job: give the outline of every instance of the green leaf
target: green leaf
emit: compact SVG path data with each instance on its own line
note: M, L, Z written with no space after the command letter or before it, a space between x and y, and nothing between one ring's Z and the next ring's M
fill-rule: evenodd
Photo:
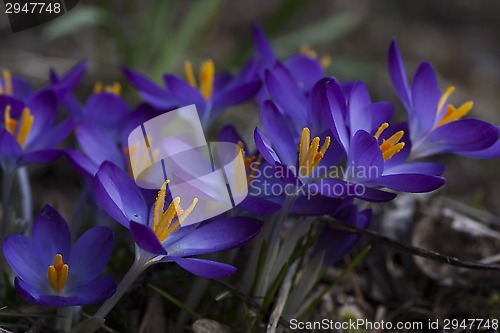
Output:
M43 29L42 36L49 41L70 35L84 28L106 24L110 19L110 15L104 10L100 8L91 6L78 6L78 8L59 18L53 21Z
M179 300L165 291L153 285L149 284L148 286L169 301L192 316L193 318L197 319L201 318L201 316L188 307Z
M153 68L154 69L153 76L156 77L166 71L170 71L175 64L179 63L182 58L186 54L186 50L204 33L210 21L214 18L217 13L217 9L221 6L222 0L198 0L191 8L186 16L182 19L182 23L180 27L165 46L161 52L157 62Z
M308 26L300 30L292 32L272 40L272 44L279 55L294 53L299 47L305 43L309 45L313 45L321 43L330 42L344 36L356 28L360 22L360 17L347 13L336 15L327 19Z

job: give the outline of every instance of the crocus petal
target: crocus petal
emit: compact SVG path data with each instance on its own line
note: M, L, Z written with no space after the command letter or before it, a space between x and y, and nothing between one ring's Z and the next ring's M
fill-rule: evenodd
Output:
M345 122L346 107L345 100L338 82L333 78L326 82L325 85L326 101L325 110L329 110L325 115L331 130L338 142L340 142L346 151L349 149L349 138Z
M296 80L298 82L302 83L305 91L310 91L316 82L326 75L318 59L307 56L301 54L297 54L292 56L287 60L285 64L288 69Z
M427 156L440 153L455 152L461 152L485 149L493 145L498 139L499 132L498 127L490 123L481 120L468 118L451 122L438 127L425 139L422 144L412 150L412 156L417 157Z
M40 288L36 288L34 287L30 284L25 282L18 277L15 277L14 282L15 287L17 294L27 301L31 303L37 304L41 304L39 301L41 294Z
M276 212L283 206L273 202L267 199L253 196L249 195L238 205L238 207L253 214L264 216L268 216Z
M413 173L426 174L435 176L439 176L443 174L445 170L445 166L439 163L427 162L410 162L412 163L407 163L396 165L392 167L384 169L384 175L397 174Z
M30 98L27 102L27 107L29 107L31 113L34 118L33 124L26 142L27 145L31 140L36 140L43 133L52 126L56 118L58 110L57 109L57 100L56 96L54 92L49 90L45 90L36 94Z
M56 254L61 254L64 258L69 256L71 245L71 235L67 223L57 210L49 205L46 205L35 220L33 226L32 238L42 249L44 258L48 258L53 259Z
M26 141L25 150L33 151L38 150L42 150L51 148L55 146L65 139L71 132L74 126L73 120L67 119L53 127L44 131L44 134L40 136L35 140L31 140L30 142Z
M261 118L268 136L280 158L283 163L289 165L295 165L297 161L298 156L294 138L286 123L286 120L278 110L273 102L268 100L263 105L261 113Z
M93 161L85 155L78 151L73 149L68 149L66 152L66 156L71 165L79 172L84 175L92 177L96 174L99 169L99 165Z
M423 174L392 174L390 175L384 175L377 179L376 183L382 186L392 189L396 191L404 192L421 193L433 191L439 188L444 185L445 179L441 177Z
M12 85L15 99L16 98L22 100L24 100L29 97L32 93L32 87L30 83L26 80L20 77L14 76L12 78ZM1 81L3 85L4 84L2 79Z
M351 172L353 171L354 179L358 179L364 175L367 177L374 178L379 177L382 173L384 169L384 160L376 139L371 135L363 130L359 130L355 134L352 140L349 154L347 168L354 168Z
M94 227L83 234L73 246L68 262L69 270L68 284L65 287L69 289L76 288L83 284L93 280L98 277L105 267L110 258L113 247L114 239L112 232L108 227Z
M260 56L264 67L270 67L276 59L276 56L269 42L266 37L264 32L261 26L257 24L252 24L252 36L255 48Z
M142 194L139 188L129 176L129 175L110 162L106 161L101 166L94 179L95 190L98 201L104 210L113 218L127 228L129 227L129 221L137 221L146 224L148 219L148 211L146 203Z
M149 79L145 76L137 72L123 67L123 71L128 80L138 91L144 101L160 109L170 109L175 107L175 101L173 101L172 97L166 90L155 83Z
M500 141L497 141L491 146L485 149L479 150L477 151L459 153L461 155L472 158L483 159L499 158L500 156Z
M254 81L246 83L231 88L224 91L214 96L212 102L212 109L224 109L230 106L237 105L242 103L248 100L254 96L258 92L261 87L261 81Z
M244 144L244 148L246 152L248 151L243 139L242 138L239 134L234 126L229 124L225 126L220 130L219 135L219 141L222 142L229 142L237 144L238 142L242 142Z
M375 133L381 124L385 123L385 122L389 123L389 122L392 117L394 113L394 107L391 103L385 102L377 102L372 104L368 107L372 115L372 121L371 128L367 132L371 133Z
M362 184L356 184L337 179L325 179L316 183L308 184L308 191L313 194L315 193L319 193L326 196L334 198L341 198L354 197L373 202L384 202L392 200L396 197L395 193L388 192L369 187Z
M410 91L408 85L408 80L406 75L404 66L397 44L396 39L393 39L389 49L388 62L388 67L392 82L400 99L407 110L411 110L411 100Z
M201 224L197 229L191 232L178 241L167 246L167 251L170 256L186 256L202 254L221 251L241 246L259 232L262 226L262 222L253 218L243 217L233 217L231 218L220 218L210 222Z
M121 97L111 93L104 92L100 93L94 94L87 100L85 107L87 115L86 114L87 119L91 119L92 123L97 124L108 130L113 129L117 127L121 127L130 113L129 107Z
M3 242L2 247L5 258L14 271L21 279L34 286L42 286L46 281L46 273L48 266L52 264L53 256L52 258L44 257L39 244L27 237L13 234L6 237Z
M166 255L167 251L163 248L153 230L149 227L147 225L131 221L129 226L131 234L136 244L142 249L150 253L158 255Z
M436 75L430 63L422 63L418 68L415 74L412 84L412 112L410 115L410 128L413 141L429 132L433 127L435 123L437 113L437 109L441 93L438 86Z
M218 279L226 277L236 272L236 268L227 264L206 260L195 258L172 258L179 266L195 275L210 279Z
M281 161L272 147L272 146L268 138L257 128L256 128L254 132L254 139L256 146L260 153L266 161L272 165L273 165L277 162L281 163Z
M99 303L111 297L115 292L117 288L117 285L113 278L109 276L106 276L95 280L83 286L81 286L72 293L72 297L76 298L78 302L74 305L83 305Z
M49 149L45 150L40 150L24 154L19 161L19 165L40 164L44 164L49 163L57 159L63 155L64 151L60 149Z
M354 84L351 90L348 103L348 110L350 125L351 134L353 137L357 130L363 130L370 133L371 128L373 111L369 107L372 103L366 86L363 82L359 82Z
M168 90L172 96L178 103L180 106L184 106L192 104L195 104L198 112L204 112L206 104L204 98L199 91L177 76L169 74L164 76L164 80L166 84ZM203 115L201 113L199 117L203 119Z
M77 127L76 132L76 137L79 144L84 153L92 159L92 161L99 165L107 160L122 168L125 168L125 160L123 152L119 149L117 144L113 138L111 137L109 133L89 124Z
M286 68L280 64L278 64L272 69L274 71L266 70L265 75L265 84L272 99L284 114L293 119L300 122L305 123L307 112L306 108L307 104L303 94L299 88L296 82Z

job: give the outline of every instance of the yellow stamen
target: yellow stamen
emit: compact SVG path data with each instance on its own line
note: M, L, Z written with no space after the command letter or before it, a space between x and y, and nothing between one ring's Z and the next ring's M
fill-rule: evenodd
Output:
M186 77L190 85L196 88L197 86L197 85L194 73L191 62L188 60L187 59L184 63L184 68Z
M164 212L164 207L166 191L166 187L169 182L168 178L162 185L156 199L154 208L153 223L154 228L157 228L160 218Z
M300 144L299 149L299 164L301 165L303 164L307 154L310 140L310 132L309 128L305 127L302 131Z
M11 73L9 70L5 69L2 72L2 74L4 82L5 94L9 96L12 96L13 94L13 86Z
M457 109L452 105L448 105L446 113L440 121L436 126L437 127L450 122L458 120L466 116L473 106L473 101L469 101L463 104Z
M387 139L383 140L379 147L382 153L384 160L387 160L399 152L404 148L405 144L404 142L399 142L405 134L402 130L395 133ZM374 136L378 140L380 136L389 126L387 123L383 123L378 129Z
M215 67L213 61L209 59L204 62L201 67L200 74L200 91L207 101L210 98L213 90L214 79L215 73Z
M309 57L314 59L317 58L317 52L312 49L308 44L304 44L300 46L299 52L302 54Z
M29 108L24 108L21 116L19 130L18 128L17 140L21 147L24 147L25 142L28 137L32 127L34 121L34 117L31 114Z
M320 64L323 69L325 69L329 67L331 63L331 57L327 56L322 56L320 60Z
M94 86L93 92L96 94L101 93L103 90L104 86L102 82L99 81L95 83Z
M10 134L15 135L16 125L17 127L17 121L11 118L10 111L11 111L11 107L12 106L8 105L5 107L4 114L4 121L5 127Z
M166 187L170 180L166 180L160 189L155 204L153 211L153 229L159 241L162 242L173 232L180 227L182 223L194 209L199 199L195 198L189 207L185 210L182 209L180 205L180 197L175 197L169 205L167 209L164 211L165 198L166 192ZM175 218L177 218L176 222L172 224Z
M386 122L381 125L380 126L377 130L377 131L374 136L377 140L378 140L380 136L385 130L386 129L389 127L389 124Z
M250 184L254 177L256 173L262 162L263 158L263 157L260 153L259 155L256 162L255 160L255 163L249 165L249 169L251 166L251 170L249 175L247 179L247 183ZM255 157L252 158L255 159Z
M49 283L52 289L59 293L64 287L66 283L68 277L69 267L68 265L63 263L63 258L61 254L56 254L53 261L53 265L49 266L47 273Z
M438 116L443 107L452 93L455 91L455 87L453 86L449 86L451 87L448 87L441 97L438 104L437 110L437 114Z
M106 85L104 88L104 90L105 92L113 94L119 96L121 93L121 84L117 82L114 83L109 85Z
M436 128L447 123L458 120L466 116L473 106L473 102L469 101L464 103L457 109L452 104L447 104L447 100L454 91L456 87L450 86L446 90L441 97L438 104L437 111L437 117L439 116L442 110L446 106L446 112L434 128Z
M249 173L247 180L247 184L250 184L254 177L256 172L258 169L261 163L263 158L261 154L258 155L258 157L254 156L246 156L246 153L244 149L244 145L242 141L238 141L237 145L241 151L242 155L244 159L244 163L246 172Z
M310 132L309 128L305 127L302 132L299 149L299 172L300 176L305 177L309 175L320 162L323 158L325 154L331 143L331 139L328 135L320 149L319 147L320 141L320 137L315 137L311 143L310 136Z

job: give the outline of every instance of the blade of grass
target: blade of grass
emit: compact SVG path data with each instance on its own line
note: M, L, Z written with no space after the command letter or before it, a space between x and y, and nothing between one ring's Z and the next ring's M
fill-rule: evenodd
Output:
M154 78L159 78L164 71L171 71L173 66L178 63L185 54L187 49L196 41L203 32L208 23L216 16L217 10L222 3L222 0L216 0L206 1L199 0L191 8L188 13L183 19L180 27L170 41L159 54L159 57L153 67L153 73L151 73Z
M158 293L163 297L181 309L185 311L190 314L193 318L198 319L202 317L190 308L186 306L179 300L171 295L165 291L153 285L149 284L148 285L149 287Z

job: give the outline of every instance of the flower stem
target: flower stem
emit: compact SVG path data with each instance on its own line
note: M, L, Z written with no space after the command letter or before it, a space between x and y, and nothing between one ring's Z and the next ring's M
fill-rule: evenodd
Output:
M150 258L146 257L147 256L136 255L136 258L129 270L123 278L118 285L116 292L107 300L103 304L94 315L94 317L98 317L105 318L109 312L110 312L125 293L135 281L139 276L150 264L148 263ZM136 253L141 250L136 249Z
M56 323L56 329L61 330L66 333L70 331L71 329L72 321L75 308L75 307L71 306L70 307L66 307L60 308L57 309L57 315L58 315Z
M31 188L27 171L26 167L21 167L23 168L18 169L18 174L19 184L21 189L22 201L23 217L23 221L25 226L31 227L32 215L32 208L33 210L32 201L32 197ZM29 234L28 230L25 231Z
M10 231L11 207L10 201L12 185L13 181L13 173L7 172L4 171L3 175L2 184L2 217L0 231L0 244ZM5 260L2 251L0 247L0 273L3 273ZM0 282L0 285L4 284Z

